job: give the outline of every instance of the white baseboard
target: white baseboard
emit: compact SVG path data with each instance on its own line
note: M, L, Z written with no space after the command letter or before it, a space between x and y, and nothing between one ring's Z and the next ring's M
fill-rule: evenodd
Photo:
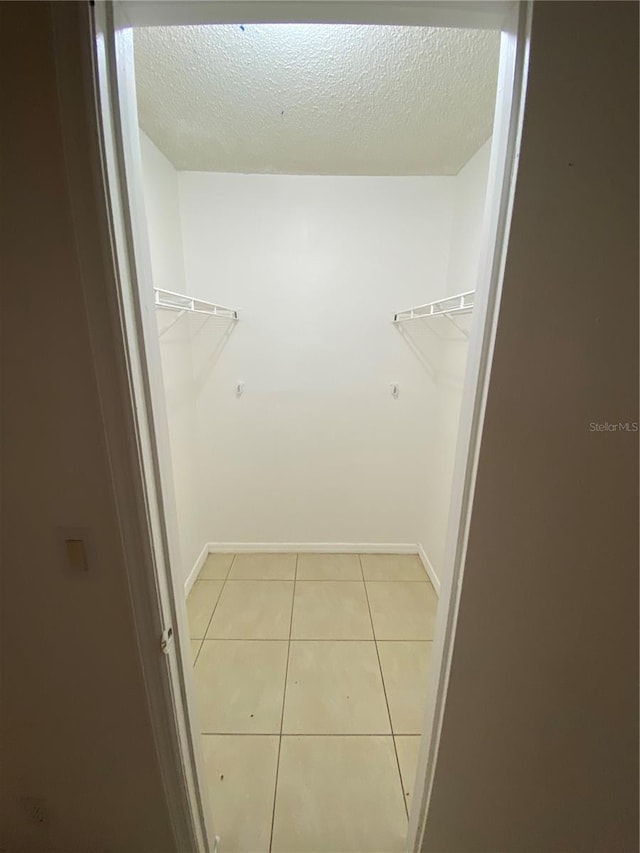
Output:
M418 554L418 546L414 544L400 543L276 543L217 542L219 543L209 543L208 548L211 553L367 553Z
M417 550L418 555L422 563L437 594L439 595L440 589L440 582L435 570L428 557L422 545L418 545Z
M203 547L185 583L185 598L197 579L209 553L327 553L414 554L418 555L437 594L440 590L440 581L422 545L402 543L317 543L210 542Z
M211 546L208 542L203 548L198 557L184 584L185 592L185 598L188 596L194 584L197 579L204 564L211 550Z

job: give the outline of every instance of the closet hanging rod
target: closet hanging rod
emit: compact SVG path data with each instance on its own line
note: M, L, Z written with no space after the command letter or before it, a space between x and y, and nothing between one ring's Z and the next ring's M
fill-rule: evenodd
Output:
M154 288L156 308L178 311L184 313L193 313L202 315L219 317L227 319L238 320L238 314L237 310L201 299L183 294L159 288Z
M415 319L421 319L439 316L446 316L454 314L459 314L470 313L473 309L475 291L468 291L438 300L394 313L393 322L397 323Z

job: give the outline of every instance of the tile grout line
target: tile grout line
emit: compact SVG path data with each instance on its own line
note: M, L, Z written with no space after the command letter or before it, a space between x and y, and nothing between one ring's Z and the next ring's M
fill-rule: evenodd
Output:
M390 736L388 731L383 732L351 733L329 732L325 733L311 732L295 732L282 734L281 738L355 738L366 737L387 738ZM210 736L229 737L280 737L278 731L239 732L221 731L202 731L201 734ZM420 738L420 735L414 734L400 734L399 732L398 737Z
M290 619L289 632L287 647L287 652L283 690L280 730L278 741L278 746L274 787L273 802L270 837L269 844L269 853L272 851L274 827L275 827L275 816L279 769L283 729L289 661L290 657L291 640L293 619L293 615L295 604L295 592L296 588L299 554L296 553L296 559L293 583L293 590Z
M404 805L404 809L408 820L409 816L408 807L405 794L399 758L396 744L395 735L389 704L383 670L379 653L378 644L368 596L367 585L364 574L362 563L361 555L358 554L367 604L376 651L386 705L388 714L393 746L401 791L402 801Z
M296 581L302 584L309 583L359 583L363 578L301 578ZM235 583L245 583L261 581L263 582L284 581L289 581L291 578L283 577L267 578L263 577L243 578L235 578L229 577L228 580ZM427 584L431 585L428 580L412 580L366 579L366 582L374 584L383 583L390 583L395 584L400 583L423 584ZM199 581L206 582L221 580L220 578L198 578Z
M198 641L199 643L198 650L196 654L192 664L192 669L194 668L196 664L201 651L203 647L204 639L205 638L199 639L195 638L197 643Z
M316 637L307 637L303 638L292 638L291 643L320 642L335 643L339 642L346 643L353 643L372 642L373 640L364 637L358 638L338 638ZM246 642L284 642L285 638L271 637L217 637L213 638L203 638L208 641L225 642L235 642L239 641ZM432 643L434 640L418 639L393 639L381 638L379 642L392 643ZM202 638L189 638L194 640L198 640Z
M236 555L234 554L224 579L222 579L222 584L211 614L210 618L208 621L207 626L204 632L204 635L200 641L200 646L192 667L192 670L196 664L203 647L204 643L207 638L207 633L220 600ZM196 581L199 580L199 575Z

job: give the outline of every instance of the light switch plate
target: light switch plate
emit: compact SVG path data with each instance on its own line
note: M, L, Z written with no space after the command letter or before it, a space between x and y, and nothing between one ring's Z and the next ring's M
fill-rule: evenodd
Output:
M66 574L82 575L95 568L95 552L93 546L93 534L91 528L80 526L56 528L57 548L59 557L60 567Z
M74 571L88 571L88 565L85 544L83 539L66 539L67 564L70 569Z

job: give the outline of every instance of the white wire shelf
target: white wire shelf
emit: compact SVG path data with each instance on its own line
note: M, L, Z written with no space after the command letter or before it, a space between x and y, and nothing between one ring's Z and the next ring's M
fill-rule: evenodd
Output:
M218 317L226 319L238 320L238 312L234 309L204 300L175 292L158 288L154 288L156 308L178 311L182 314L189 313Z
M194 314L206 317L216 317L234 321L238 320L238 311L231 308L183 294L159 288L154 288L156 309L163 309L177 312L177 316L160 331L159 336L161 337L165 334L186 314Z
M438 300L394 313L393 322L398 323L416 319L422 319L440 316L446 316L469 313L473 310L475 291L470 291L454 295Z

